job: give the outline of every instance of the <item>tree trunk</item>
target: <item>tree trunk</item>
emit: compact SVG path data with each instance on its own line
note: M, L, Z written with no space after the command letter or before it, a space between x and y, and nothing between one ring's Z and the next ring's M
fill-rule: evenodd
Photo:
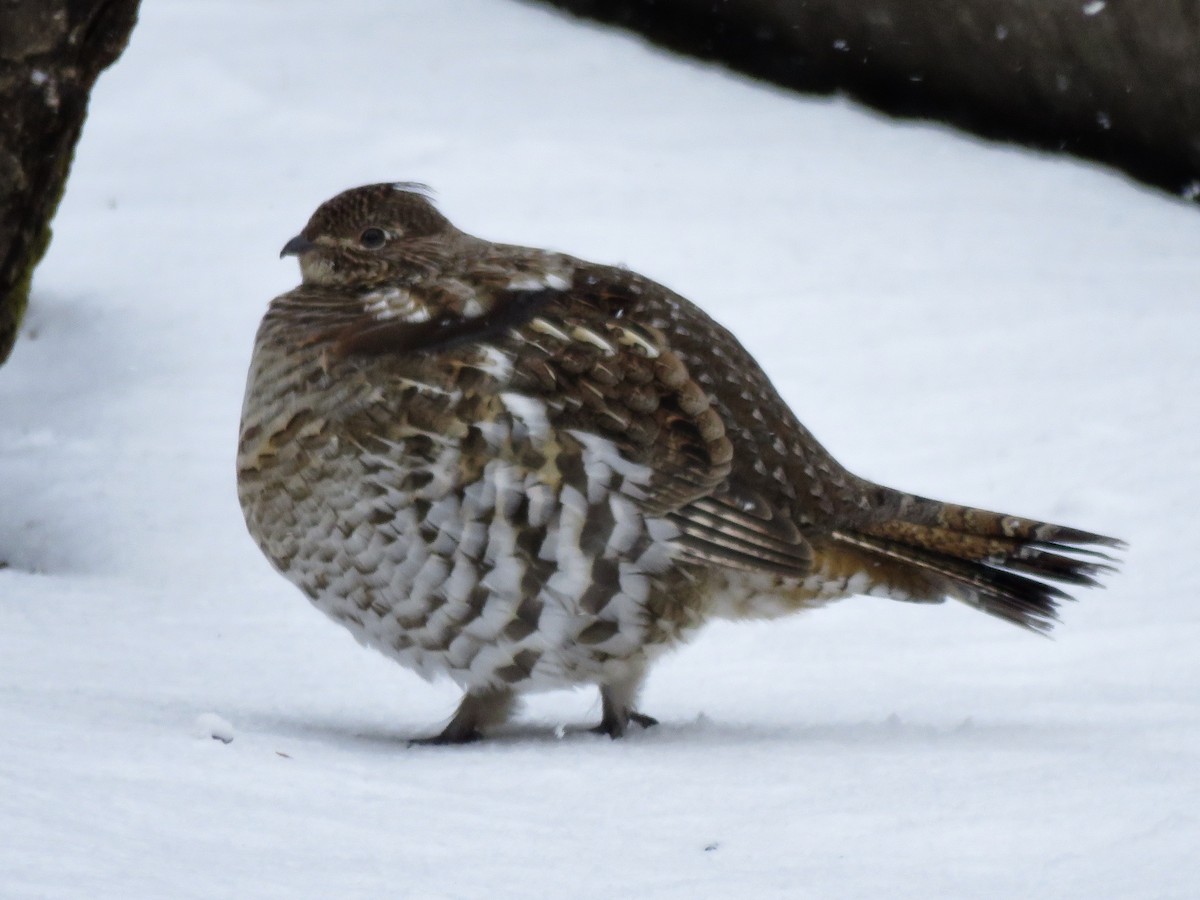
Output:
M89 95L99 73L118 58L136 21L138 0L0 0L0 364L6 359L15 340L27 300L33 271L50 241L50 223L63 192L73 152L85 118Z
M941 119L990 138L1011 140L1103 161L1149 183L1195 200L1200 193L1200 0L748 0L538 0L584 16L625 26L675 50L710 59L790 88L815 93L841 92L890 114Z

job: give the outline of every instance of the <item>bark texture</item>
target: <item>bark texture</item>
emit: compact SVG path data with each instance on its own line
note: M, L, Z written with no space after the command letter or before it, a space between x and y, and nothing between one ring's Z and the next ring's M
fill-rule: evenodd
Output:
M535 0L581 15L633 29L672 49L721 62L749 74L804 92L845 94L891 115L942 119L983 136L1073 153L1114 165L1141 180L1194 200L1200 192L1200 0L737 0Z
M8 357L15 339L27 301L33 271L50 240L50 223L63 192L74 148L85 119L89 95L99 73L118 58L136 21L138 0L0 0L0 364Z

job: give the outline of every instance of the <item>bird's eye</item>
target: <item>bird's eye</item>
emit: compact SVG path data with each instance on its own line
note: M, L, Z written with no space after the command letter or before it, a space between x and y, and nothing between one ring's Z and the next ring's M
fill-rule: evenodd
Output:
M375 227L369 227L362 232L359 239L361 246L367 249L377 249L383 246L386 241L387 235L382 229Z

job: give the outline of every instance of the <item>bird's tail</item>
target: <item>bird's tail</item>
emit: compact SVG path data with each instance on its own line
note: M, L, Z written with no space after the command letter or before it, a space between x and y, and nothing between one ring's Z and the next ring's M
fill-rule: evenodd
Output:
M951 596L992 615L1037 632L1047 633L1057 620L1058 603L1073 598L1057 584L1097 587L1099 576L1115 570L1115 558L1100 548L1119 550L1126 546L1120 540L1082 530L928 499L880 488L887 514L882 520L833 533L834 540L844 549L865 558L894 597L929 602Z

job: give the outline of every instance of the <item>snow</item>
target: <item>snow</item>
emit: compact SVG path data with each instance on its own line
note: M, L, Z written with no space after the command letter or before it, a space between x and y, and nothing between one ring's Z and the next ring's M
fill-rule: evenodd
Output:
M233 741L235 732L231 724L224 718L214 713L204 713L196 718L193 728L193 735L202 739L207 738L217 740L227 744Z
M532 7L491 0L320 3L316 1L147 3L127 54L100 82L20 344L0 375L0 551L0 894L6 897L1123 897L1196 897L1200 833L1200 582L1196 561L1200 496L1199 218L1194 209L1085 164L977 142L941 128L883 120L842 103L801 99ZM494 741L463 748L407 747L450 715L458 697L359 647L267 566L244 531L233 487L234 439L252 335L268 299L298 281L295 263L275 256L320 202L352 184L413 178L435 186L443 212L469 232L629 265L693 298L737 332L820 440L859 473L915 491L1114 533L1131 543L1124 571L1068 609L1054 641L1038 639L961 606L924 607L860 597L790 620L714 627L654 669L641 706L663 723L615 743L583 731L600 716L595 691L541 695Z

